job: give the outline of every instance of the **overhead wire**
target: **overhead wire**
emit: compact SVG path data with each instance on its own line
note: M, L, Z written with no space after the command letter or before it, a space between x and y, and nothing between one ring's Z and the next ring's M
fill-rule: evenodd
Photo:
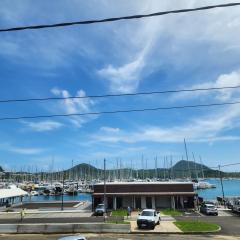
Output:
M95 95L79 96L59 97L55 97L35 98L15 99L0 99L0 104L3 103L21 102L40 101L58 100L77 99L97 98L119 97L130 96L150 95L159 94L179 93L183 92L187 92L206 91L215 91L219 90L236 89L240 88L240 84L235 86L216 87L206 88L184 89L173 90L157 91L141 92L131 93L113 94Z
M29 119L45 118L64 117L83 116L89 115L93 115L112 114L125 113L138 112L153 111L164 110L179 109L192 108L211 107L218 106L231 105L240 104L240 100L235 102L213 103L209 104L186 105L182 106L163 107L149 108L137 109L117 110L110 111L92 112L79 113L63 114L41 115L29 116L9 117L4 117L0 118L0 121L14 120Z
M46 24L38 25L24 26L0 29L0 32L5 32L16 31L40 29L47 28L53 28L70 26L77 25L85 25L99 23L113 22L123 20L139 19L160 16L170 14L175 14L192 12L197 11L203 11L212 9L217 8L223 8L230 7L239 6L240 4L239 2L233 2L235 3L230 3L215 5L211 5L193 8L181 9L166 11L157 12L148 14L143 14L124 16L120 17L116 17L100 19L87 20L70 22L64 22L52 24Z
M230 163L232 164L219 165L220 167L224 167L231 166L240 165L240 163Z

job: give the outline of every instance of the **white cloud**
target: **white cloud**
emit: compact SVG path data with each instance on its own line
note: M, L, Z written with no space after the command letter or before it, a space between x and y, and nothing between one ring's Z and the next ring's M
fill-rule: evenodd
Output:
M35 122L26 122L25 120L24 124L29 128L34 131L40 132L49 131L55 130L60 128L64 125L61 123L56 121L52 121L48 120L47 121Z
M9 151L20 154L29 155L33 155L42 153L45 150L38 148L24 148L16 147L12 147L8 149Z
M63 97L63 98L67 98L69 99L66 99L62 100L59 104L55 105L55 108L64 111L65 114L75 114L87 112L90 112L92 108L95 104L95 101L94 101L89 98L80 98L86 96L86 93L82 90L77 91L76 97L81 97L79 98L74 98L70 99L71 95L67 90L63 90L58 88L54 88L50 91L56 96ZM71 116L73 117L69 117L70 121L77 127L80 127L85 123L97 117L89 116Z
M109 133L117 133L121 130L119 128L115 128L104 126L100 128L101 131Z
M240 96L240 88L235 88L237 89L228 89L209 91L186 92L183 92L172 95L171 100L176 101L181 100L196 99L198 98L207 100L210 98L215 98L216 100L225 101L229 101L229 100ZM210 81L197 84L193 85L187 88L190 89L197 89L218 88L236 86L240 86L240 72L238 69L237 71L233 71L230 73L225 74L221 74L216 80L217 81Z
M219 87L236 86L240 86L240 71L233 71L232 73L228 74L223 74L218 78L216 82L215 87ZM221 100L227 100L231 99L234 93L240 93L239 89L235 90L236 91L232 90L229 89L227 90L220 91L217 97Z
M98 71L98 74L103 78L109 81L110 83L110 92L129 93L133 92L138 88L141 78L142 71L143 71L146 64L146 59L145 59L148 51L146 46L138 55L135 59L120 66L115 67L111 64Z
M11 152L25 155L36 155L41 153L45 151L47 149L39 148L25 147L21 147L15 146L9 143L3 143L1 144L0 145L0 149L2 150Z
M185 137L188 141L195 142L203 142L228 141L232 141L240 138L240 136L228 136L225 132L232 129L240 127L240 123L239 119L240 115L240 110L239 106L235 105L236 106L231 106L224 111L208 115L199 119L194 119L185 124L168 128L161 127L157 126L143 126L139 129L135 131L120 130L117 132L107 132L103 135L100 130L100 132L92 136L92 139L96 141L114 143L123 142L127 143L148 142L174 142L182 142Z

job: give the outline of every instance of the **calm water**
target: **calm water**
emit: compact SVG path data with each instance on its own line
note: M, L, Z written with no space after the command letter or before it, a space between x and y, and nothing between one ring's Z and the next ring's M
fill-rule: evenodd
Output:
M30 197L28 196L24 198L24 201L60 201L62 200L62 196L48 196L41 195L37 196L32 196ZM92 201L92 199L91 194L87 193L79 193L79 194L74 196L68 195L64 195L64 201Z
M200 197L202 197L205 199L211 200L216 199L217 196L222 196L222 191L221 184L219 179L208 179L207 182L211 183L216 185L216 188L214 189L199 190L197 191ZM228 196L240 196L240 179L234 180L225 180L227 179L223 180L223 187L226 198Z
M216 188L212 189L201 190L197 190L199 196L204 198L205 199L211 200L216 199L217 196L222 196L222 191L221 187L220 180L216 179L208 179L207 182L211 183L216 185ZM240 196L240 179L236 180L223 180L223 184L225 196ZM92 201L92 199L91 194L87 193L79 193L78 195L72 196L68 195L64 195L64 201ZM38 195L40 196L25 197L24 201L61 201L61 196L48 196Z

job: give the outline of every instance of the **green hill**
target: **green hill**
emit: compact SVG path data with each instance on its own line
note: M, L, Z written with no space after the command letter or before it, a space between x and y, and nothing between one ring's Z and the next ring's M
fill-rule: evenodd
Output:
M129 179L138 178L142 179L151 178L170 179L179 178L189 178L193 179L207 177L219 177L219 171L210 168L204 165L190 161L182 160L178 162L172 167L170 168L144 169L132 169L128 168L116 169L106 169L106 177L111 180L118 179ZM103 169L100 169L88 164L83 163L75 166L74 167L64 171L66 178L71 178L75 179L79 178L88 179L92 179L96 178L99 179L103 179L104 173ZM222 175L226 177L233 176L237 176L237 174L229 173L223 173L222 171Z

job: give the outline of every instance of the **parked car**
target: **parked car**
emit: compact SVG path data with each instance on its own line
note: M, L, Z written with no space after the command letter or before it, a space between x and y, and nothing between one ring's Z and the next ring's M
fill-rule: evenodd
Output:
M218 215L218 211L215 205L211 204L202 204L200 208L200 212L208 215L216 215L216 216Z
M229 209L233 209L233 200L228 200L226 203L227 208Z
M233 201L233 205L232 210L233 212L240 213L240 199L236 199Z
M104 204L98 204L94 212L94 215L97 216L103 216L106 211L105 210Z
M147 228L154 229L156 225L160 224L160 213L153 209L144 209L139 215L137 219L137 224L139 229L142 228Z
M87 239L83 236L79 236L75 235L76 236L69 236L60 238L57 240L85 240Z

